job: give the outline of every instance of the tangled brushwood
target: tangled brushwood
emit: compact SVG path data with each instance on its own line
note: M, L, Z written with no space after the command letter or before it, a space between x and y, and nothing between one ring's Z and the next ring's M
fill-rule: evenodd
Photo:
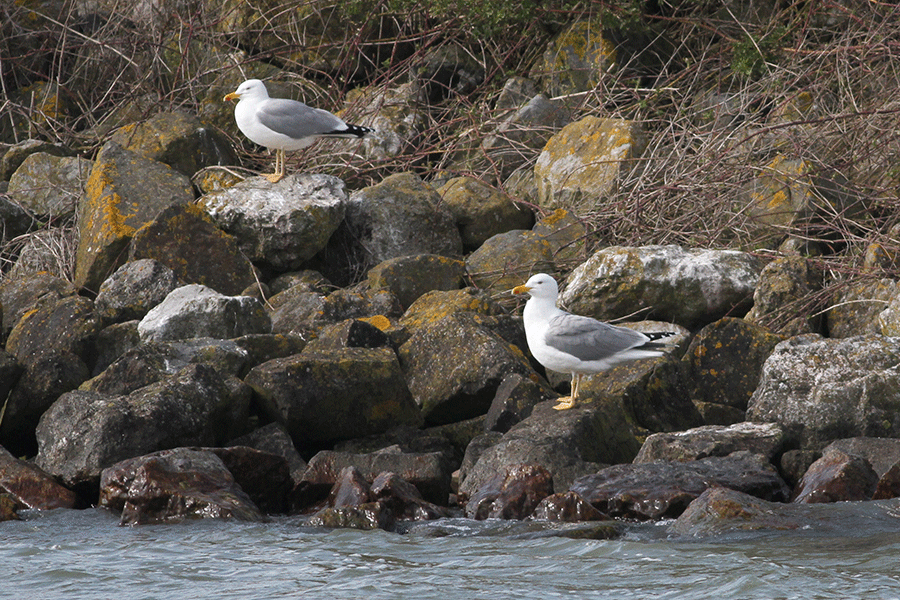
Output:
M272 0L254 3L206 1L139 3L110 0L96 3L50 0L0 5L0 140L7 145L35 138L91 157L116 128L166 110L185 109L227 133L243 151L243 165L262 169L269 158L237 134L222 95L248 76L271 79L279 92L375 126L389 121L394 136L364 158L341 146L311 147L291 159L304 170L335 174L354 190L408 170L435 184L457 175L471 175L542 213L554 208L536 189L533 172L545 142L563 123L523 125L512 118L524 101L541 92L574 123L589 116L624 120L638 132L624 168L617 168L615 184L601 193L582 192L568 198L591 231L588 246L661 244L802 253L816 258L831 287L858 276L897 276L900 235L897 206L900 194L900 8L894 3L872 1L760 3L575 1L353 0L349 2ZM73 227L66 219L42 220L4 240L3 258L8 264L18 257L25 236L45 235L43 230ZM66 242L52 243L63 273L71 271ZM819 311L832 295L822 292L804 310Z

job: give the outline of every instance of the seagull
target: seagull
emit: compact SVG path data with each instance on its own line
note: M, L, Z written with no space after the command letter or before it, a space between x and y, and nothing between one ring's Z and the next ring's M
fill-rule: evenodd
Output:
M276 150L275 173L262 175L273 184L285 177L285 151L294 151L307 147L320 137L361 138L372 132L371 128L347 124L337 116L325 110L310 107L299 101L269 97L265 84L259 79L250 79L245 81L233 92L226 95L224 101L238 100L235 109L235 119L239 129L250 140L264 147Z
M674 335L674 332L642 333L635 330L605 323L589 317L571 314L557 307L558 284L551 276L542 273L533 275L526 283L513 288L512 294L529 294L523 313L524 324L527 342L532 354L539 363L552 371L572 373L572 391L570 396L559 398L555 410L571 409L576 404L580 382L583 375L598 373L623 363L638 359L662 356L665 344L656 340Z

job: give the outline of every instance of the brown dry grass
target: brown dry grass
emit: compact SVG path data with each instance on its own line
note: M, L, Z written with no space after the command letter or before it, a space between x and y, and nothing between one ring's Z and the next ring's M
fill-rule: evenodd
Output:
M827 212L815 222L784 232L802 239L828 241L820 263L838 282L860 272L865 246L877 241L889 252L900 252L896 230L900 184L900 8L890 3L856 1L844 3L796 3L746 23L699 2L665 3L639 25L665 41L669 51L651 56L658 44L634 53L597 89L563 99L579 117L589 114L639 120L648 134L648 148L615 193L581 216L593 228L593 244L675 244L771 251L772 239L761 234L746 212L746 187L779 154L807 161L811 173L833 179L866 209L864 213ZM389 10L387 1L353 4L362 12L348 28L337 5L294 16L287 27L273 30L267 21L251 22L238 32L223 33L220 23L238 15L226 14L213 19L199 10L169 16L156 27L135 28L124 16L132 3L119 3L124 15L92 23L68 8L57 14L39 14L29 30L6 29L0 43L3 102L0 121L26 117L33 123L29 136L59 142L91 155L127 106L133 108L126 121L179 107L221 120L231 113L215 105L222 92L264 61L311 104L337 110L355 85L371 90L392 89L407 81L432 52L457 43L485 68L483 80L468 90L421 101L424 122L399 156L366 160L345 145L315 146L291 158L292 167L333 172L357 189L400 171L416 171L427 180L464 173L503 188L496 169L480 152L479 143L503 115L492 107L504 82L512 75L527 75L530 66L563 23L592 14L583 9L537 14L534 20L490 37L478 36L462 18L435 18L420 6L407 3L407 11ZM34 103L13 97L15 87L45 80L64 88L73 104L71 112L34 120ZM636 22L627 2L589 4L591 11L605 11L606 22L622 24L626 39ZM264 169L272 158L234 135L243 148L245 165ZM348 120L366 119L362 94L347 109ZM9 12L27 10L7 3L0 10L5 23L21 22ZM310 34L324 23L335 33L327 43ZM522 157L532 165L539 151L530 150ZM263 38L269 46L262 52L255 45Z

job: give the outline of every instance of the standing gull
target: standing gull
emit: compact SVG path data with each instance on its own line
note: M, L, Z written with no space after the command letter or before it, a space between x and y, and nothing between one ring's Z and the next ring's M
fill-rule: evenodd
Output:
M572 390L570 396L558 399L559 403L553 408L560 410L572 408L577 400L579 384L583 375L598 373L617 365L637 359L662 356L664 344L655 340L673 335L672 331L646 334L628 328L615 326L584 316L575 315L559 309L556 305L558 290L557 282L547 274L535 274L525 284L513 288L513 294L530 294L523 312L524 324L527 342L532 354L541 365L554 371L572 373Z
M310 107L301 102L288 99L270 98L264 83L256 78L244 82L233 92L224 97L225 101L238 100L235 109L235 120L241 132L252 141L262 146L276 150L275 173L262 175L272 183L280 181L285 175L285 151L294 151L307 147L320 137L361 138L372 132L371 128L347 124L337 116L325 110Z

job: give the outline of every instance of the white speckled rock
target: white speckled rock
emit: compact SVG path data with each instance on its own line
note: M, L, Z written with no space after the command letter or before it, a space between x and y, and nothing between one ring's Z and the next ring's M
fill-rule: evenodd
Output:
M271 321L262 304L255 298L244 296L225 296L205 286L194 284L177 288L168 295L165 300L147 313L138 326L138 332L142 341L154 341L187 339L201 337L228 339L250 334L271 332Z
M740 317L750 308L763 263L758 258L744 252L724 250L688 249L671 246L611 247L599 251L571 273L560 301L569 311L606 320L620 318L644 309L650 311L641 313L641 317L674 322L689 328L695 328L728 316Z
M199 201L222 229L236 238L241 249L251 261L271 266L280 271L296 269L324 248L330 237L344 218L347 197L343 181L333 176L318 174L298 174L289 176L274 185L259 177L250 178L232 187L205 195Z

